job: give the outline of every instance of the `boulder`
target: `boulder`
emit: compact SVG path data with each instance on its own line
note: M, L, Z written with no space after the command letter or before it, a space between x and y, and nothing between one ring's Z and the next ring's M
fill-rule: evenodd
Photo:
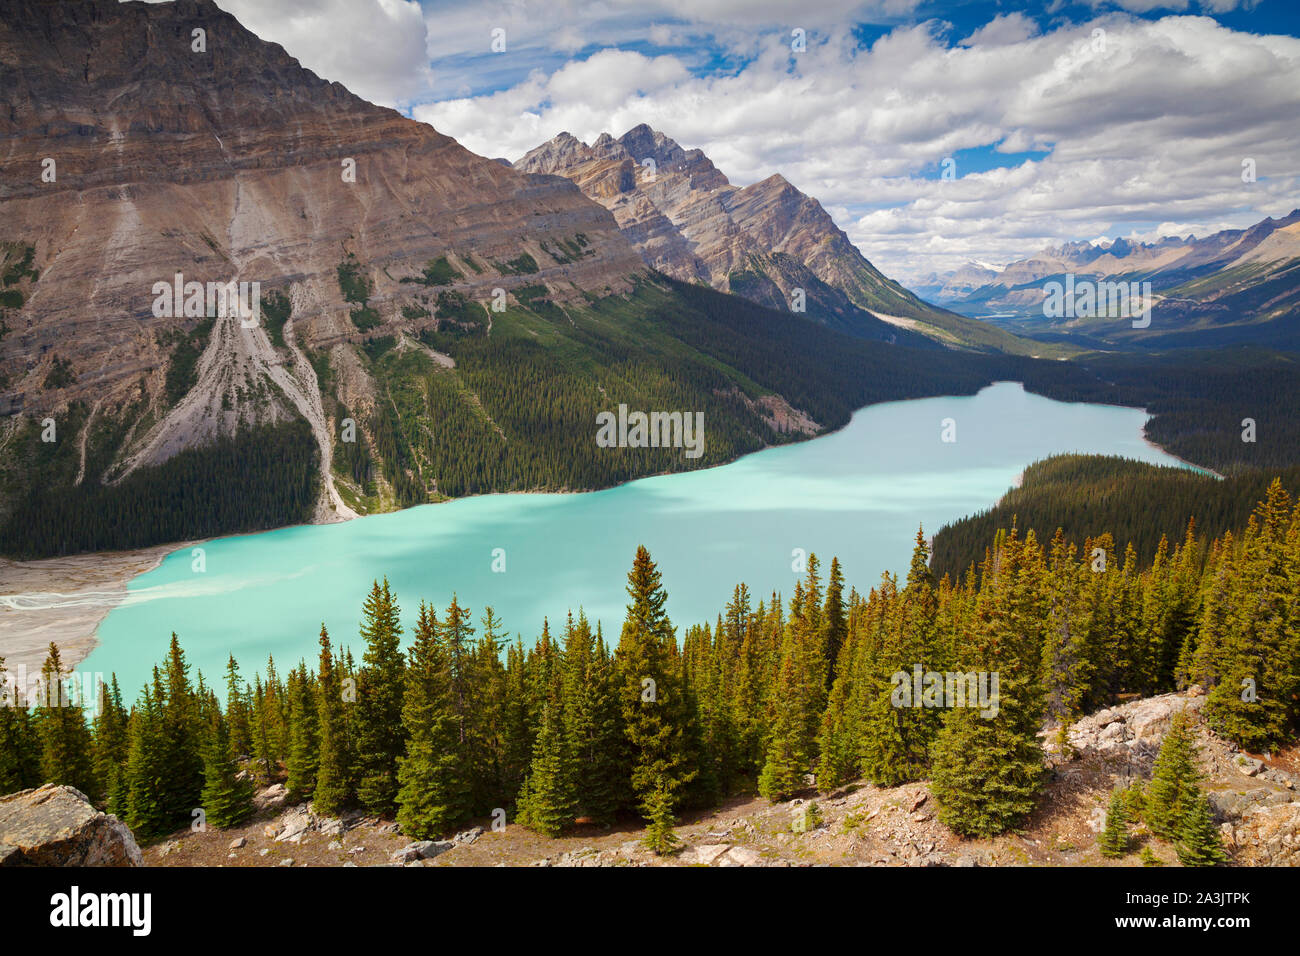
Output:
M0 798L0 865L77 866L143 866L142 853L130 829L114 816L96 810L84 794L67 785L46 785L39 788L26 790Z
M283 804L287 798L287 790L285 785L276 783L256 793L253 799L254 807L258 810L277 808Z
M477 826L468 830L458 833L453 837L452 842L456 845L468 845L474 843L484 832L483 828Z
M281 821L283 826L275 837L275 842L287 842L300 843L304 834L312 828L314 822L310 813L305 807L299 807L284 814Z
M758 866L762 865L762 857L758 851L748 847L734 846L716 860L719 867L735 867Z
M715 844L703 844L687 848L681 855L680 859L682 863L687 864L711 865L731 848L729 844L719 843Z
M1242 753L1238 753L1232 757L1232 763L1234 767L1247 776L1253 777L1259 774L1266 766L1263 761Z
M1293 797L1289 792L1262 787L1257 787L1246 790L1218 790L1209 792L1207 796L1216 819L1220 821L1238 819L1251 809L1256 807L1273 806L1290 803Z
M391 855L390 859L396 862L405 864L426 859L431 859L452 848L455 844L449 841L431 841L426 840L411 843L397 850Z

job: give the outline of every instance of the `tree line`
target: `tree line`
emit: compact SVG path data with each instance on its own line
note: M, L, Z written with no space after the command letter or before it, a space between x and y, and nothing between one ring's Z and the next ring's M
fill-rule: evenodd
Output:
M324 815L355 809L394 816L413 838L434 837L497 810L542 833L557 835L580 819L601 823L637 813L649 823L648 840L658 851L672 848L677 814L753 789L775 802L812 788L830 792L860 777L885 786L928 778L941 821L962 836L990 836L1016 826L1033 810L1045 782L1040 730L1054 726L1061 741L1075 718L1125 698L1201 684L1208 694L1203 716L1213 731L1255 752L1293 740L1300 714L1300 509L1276 480L1241 532L1207 540L1190 527L1181 543L1162 542L1152 563L1141 568L1131 544L1119 553L1108 533L1075 546L1060 531L1048 542L1013 527L999 531L978 568L935 580L921 531L905 576L887 572L866 594L846 589L837 559L826 573L813 555L788 602L776 593L756 604L742 583L714 621L686 628L679 643L659 570L644 547L638 550L627 580L628 605L617 642L571 613L556 634L546 620L534 645L509 641L490 607L478 622L455 597L441 613L422 603L405 651L398 602L385 582L376 582L363 606L359 663L321 628L316 666L301 661L282 679L273 660L249 685L230 658L224 707L201 673L193 681L178 639L128 710L114 677L89 725L77 707L0 707L0 791L50 781L76 785L147 837L187 824L198 807L212 824L226 827L251 813L251 782L284 779L293 799L308 800ZM998 675L995 707L976 708L929 697L900 702L900 687L916 672ZM53 646L44 673L51 682L64 670ZM1194 808L1189 797L1178 812L1180 828Z

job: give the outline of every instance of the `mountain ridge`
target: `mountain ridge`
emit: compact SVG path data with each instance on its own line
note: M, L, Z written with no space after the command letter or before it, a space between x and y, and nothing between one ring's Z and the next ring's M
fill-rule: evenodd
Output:
M583 193L608 208L647 265L679 280L706 284L772 308L793 311L799 294L809 316L851 334L881 337L880 323L923 335L952 347L1024 351L1024 343L926 303L872 266L814 197L806 195L779 173L744 187L736 187L699 148L688 150L662 132L641 123L617 138L604 131L590 146L565 130L526 153L514 166L530 172L564 176L576 183Z

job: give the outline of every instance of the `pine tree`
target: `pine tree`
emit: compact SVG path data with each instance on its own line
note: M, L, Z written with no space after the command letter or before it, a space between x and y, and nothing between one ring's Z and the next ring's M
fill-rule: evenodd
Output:
M1180 711L1172 717L1170 729L1163 742L1154 765L1152 780L1146 791L1145 820L1153 833L1168 841L1177 840L1191 804L1197 792L1200 775L1196 765L1196 749L1185 711Z
M357 679L356 736L358 773L357 796L363 807L370 813L383 814L393 811L399 786L397 764L404 751L404 724L402 719L405 691L405 662L400 647L400 611L385 579L382 586L376 581L363 607L361 634L367 647Z
M664 611L667 595L661 586L661 576L645 547L639 545L626 589L633 602L628 605L617 653L621 689L620 700L624 729L631 752L631 787L647 816L650 810L649 799L653 793L675 806L684 788L694 779L698 770L690 765L685 740L686 721L685 700L672 669L671 654L676 646L673 628Z
M1129 847L1128 814L1124 792L1116 789L1112 794L1106 816L1105 826L1098 839L1098 845L1102 855L1109 858L1120 858L1128 854Z
M939 805L939 820L963 836L990 836L1004 831L1025 817L1033 808L1045 778L1042 751L1037 735L1043 719L1044 705L1039 677L1045 616L1041 591L1045 568L1032 531L1021 541L1014 528L994 555L977 603L975 626L960 648L962 670L999 676L995 715L967 705L949 710L935 747L931 789Z
M318 721L319 725L319 759L315 789L313 795L313 806L317 813L336 817L349 805L353 797L353 756L342 685L333 658L327 630L323 622L320 633Z
M176 821L163 804L162 782L167 772L162 731L161 680L155 667L153 687L146 686L128 721L128 759L126 771L127 792L125 821L139 837L146 838L164 833Z
M0 792L9 793L39 786L42 781L40 765L41 747L26 699L26 688L20 687L18 677L6 671L4 659L0 656Z
M200 805L203 782L203 762L199 751L202 733L197 697L188 677L188 666L176 636L173 632L160 684L156 684L155 692L161 705L159 726L162 765L167 768L161 784L161 806L172 824L192 820L192 811Z
M57 646L51 641L41 675L41 694L36 709L36 725L41 743L41 772L44 783L71 785L93 799L98 799L99 791L92 761L92 738L82 707L86 704L69 691L65 685L66 676Z
M240 778L234 758L227 723L214 703L211 709L208 731L201 749L204 767L204 782L201 797L207 823L221 829L232 827L242 822L252 815L253 810L251 782L246 778Z
M1213 866L1228 862L1229 857L1222 845L1219 831L1214 822L1212 813L1207 797L1198 791L1190 800L1179 833L1176 849L1179 860L1184 866L1193 867Z
M1206 698L1205 719L1211 728L1250 751L1269 751L1288 741L1300 711L1300 551L1293 542L1290 497L1276 478L1248 524L1236 562L1224 612L1224 630L1217 641L1207 641L1202 663L1215 686Z
M241 681L238 665L232 653L228 660L226 676L226 718L229 730L230 746L233 754L239 756L252 754L252 733L246 684Z
M782 653L780 673L774 696L774 718L763 767L759 775L758 788L761 795L773 802L787 799L803 788L811 757L805 717L808 706L806 677L800 670L800 662L793 624L787 631Z
M828 694L832 689L836 675L836 670L842 648L847 638L848 629L843 600L843 588L844 584L842 570L837 557L832 557L822 618L824 627L824 655L828 665L826 675L826 690Z
M667 855L676 851L680 846L680 840L674 829L676 821L673 810L673 799L670 792L666 786L659 785L654 787L646 799L645 808L648 824L643 842L645 846L657 855Z
M113 674L109 688L100 687L100 705L94 721L94 772L103 789L104 802L108 812L120 816L125 816L126 796L125 770L129 756L128 715L123 705L117 677Z
M296 670L290 673L287 686L290 703L290 743L287 767L288 800L294 803L305 800L313 794L316 784L319 759L319 746L316 692L303 662Z
M467 780L460 753L458 725L451 698L447 653L433 609L422 602L414 633L403 701L402 720L406 738L405 753L399 761L398 821L405 833L420 840L439 836L466 816Z
M529 775L518 800L518 821L523 825L547 836L556 837L574 822L577 803L573 770L573 762L569 746L564 738L562 717L557 702L553 701L544 706L541 725L536 741Z
M581 782L575 789L580 813L597 823L612 823L625 788L620 777L619 757L622 741L617 690L612 661L602 639L593 639L586 616L581 611L576 625L571 622L566 635L564 660L565 676L562 702L566 737L572 749L574 782Z

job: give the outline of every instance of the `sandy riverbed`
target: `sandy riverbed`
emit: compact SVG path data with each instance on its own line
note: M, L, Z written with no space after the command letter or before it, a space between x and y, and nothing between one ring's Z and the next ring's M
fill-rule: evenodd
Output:
M90 554L23 562L0 558L0 657L4 657L6 668L13 671L25 666L29 674L40 670L51 642L58 644L65 668L73 668L87 657L96 644L96 628L124 596L128 582L137 575L155 569L166 555L187 545L175 543L131 551Z

